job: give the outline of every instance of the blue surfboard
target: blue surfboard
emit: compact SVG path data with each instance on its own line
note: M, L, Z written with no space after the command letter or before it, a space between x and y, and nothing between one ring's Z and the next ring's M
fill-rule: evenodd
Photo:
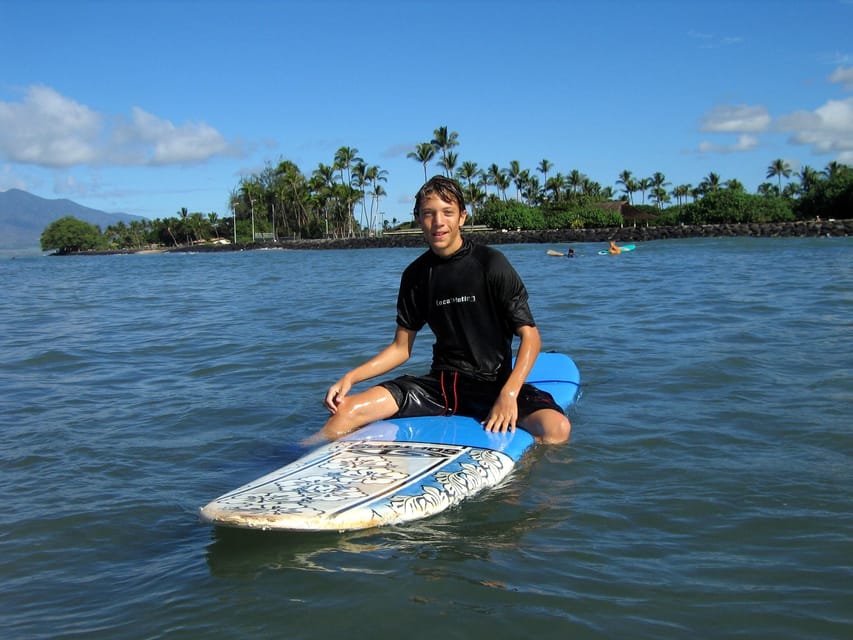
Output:
M502 482L535 441L529 433L521 429L506 433L489 433L475 419L462 416L443 416L385 420L368 425L336 441L326 444L285 466L217 498L200 510L201 520L219 526L265 530L346 531L400 523L433 515ZM564 354L541 353L526 381L550 393L561 406L568 407L576 400L581 376L573 360Z

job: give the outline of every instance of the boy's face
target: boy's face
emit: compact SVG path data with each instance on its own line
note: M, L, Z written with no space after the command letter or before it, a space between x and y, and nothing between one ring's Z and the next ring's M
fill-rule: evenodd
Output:
M454 200L446 201L436 194L424 197L419 209L418 221L425 238L433 252L442 257L448 257L460 249L462 244L461 228L464 224L468 213L464 210L460 211L458 205Z

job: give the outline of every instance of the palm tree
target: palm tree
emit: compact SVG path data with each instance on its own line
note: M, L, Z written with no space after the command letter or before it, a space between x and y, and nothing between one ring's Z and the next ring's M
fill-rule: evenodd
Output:
M495 185L498 190L502 195L505 202L506 200L506 191L511 185L511 178L503 171L495 177Z
M310 215L307 208L310 198L310 185L296 164L290 161L282 161L276 169L276 190L279 200L284 224L285 232L290 232L291 228L300 229L307 227ZM335 170L331 169L331 179L333 180ZM286 214L289 209L290 215Z
M700 183L697 189L698 193L705 195L719 190L721 185L721 180L719 175L711 171Z
M254 212L255 203L261 201L263 196L261 184L255 176L251 179L242 179L240 189L241 200L249 203L251 218L251 235L253 244L255 240L255 217Z
M633 204L633 194L637 189L636 179L634 179L631 171L626 169L620 173L616 182L617 185L621 184L623 187L623 192L629 197L629 203Z
M173 246L177 246L179 245L178 241L173 232L172 227L174 224L178 222L176 218L171 217L161 221L161 233L163 229L165 229L172 241Z
M830 179L846 171L850 171L850 167L837 161L831 161L822 172L824 176Z
M414 151L407 154L407 157L414 159L423 165L424 175L424 182L427 182L427 165L434 157L436 153L436 147L431 143L426 142L417 144Z
M547 186L548 180L548 172L552 169L554 165L550 161L546 159L542 159L538 165L537 168L538 171L543 174L543 181Z
M783 176L787 179L791 176L792 170L789 164L782 159L775 159L768 167L766 177L771 178L775 176L778 178L778 186L781 192L781 179Z
M485 175L486 179L486 184L490 184L495 186L498 193L500 192L498 185L501 178L503 174L503 171L497 164L493 163L487 168Z
M463 189L463 192L469 205L469 218L471 222L473 226L475 213L484 204L487 195L484 187L486 183L480 182L467 186L469 187Z
M565 181L564 176L560 173L558 173L547 180L544 187L546 191L551 192L553 201L559 201L562 191L565 186Z
M522 194L528 205L537 205L541 200L541 186L538 177L534 176L531 176L529 170L524 170L522 173Z
M216 212L209 212L207 215L208 222L215 235L217 239L219 238L218 227L219 226L218 215Z
M378 165L372 165L367 168L366 177L371 183L375 187L378 182L387 182L388 171L380 168Z
M365 227L365 223L367 215L366 208L366 199L368 180L366 176L367 165L361 160L353 165L351 179L351 186L361 193L361 214L360 223L361 227Z
M371 219L371 228L378 228L373 226L375 216L380 215L380 205L379 205L381 197L387 195L385 190L380 184L374 183L372 191L369 193L372 199L370 221ZM384 229L385 225L384 220L381 225Z
M469 213L469 218L473 225L473 218L474 198L472 197L475 193L475 180L482 175L482 171L478 167L476 162L464 161L456 173L457 178L461 181L465 181L467 188L466 198L470 204L472 210Z
M343 186L350 188L344 191L347 195L346 201L347 203L349 227L349 235L354 236L352 222L354 218L354 210L355 200L353 196L354 191L352 188L352 167L357 163L361 163L364 161L358 155L358 149L344 146L338 149L334 157L334 165L335 169L340 171ZM344 173L346 169L346 180Z
M798 175L801 186L801 191L804 193L809 193L820 180L820 173L814 169L808 166L804 166L800 171Z
M470 188L473 184L474 180L483 173L478 167L477 162L464 161L457 171L457 178L458 178L467 182Z
M692 189L692 185L688 184L682 184L673 188L671 195L676 198L677 205L681 205L686 198L690 196Z
M655 172L650 179L653 188L659 187L664 188L670 185L670 183L666 181L665 175L661 172Z
M490 183L485 171L480 170L475 186L479 188L478 191L481 191L483 195L482 199L484 203L488 196L488 188Z
M351 185L351 171L354 164L358 162L363 162L362 158L359 157L357 148L343 146L338 149L334 156L334 168L341 172L341 180L343 184ZM346 176L344 173L346 170Z
M565 179L566 184L570 189L572 194L577 194L581 190L585 176L577 169L573 169Z
M443 168L444 168L446 176L450 177L455 170L456 164L458 160L458 154L451 151L447 151L443 158L436 163Z
M508 169L505 170L505 173L516 187L516 200L520 202L521 180L522 171L520 166L520 162L516 160L512 160Z
M581 193L586 197L599 201L612 199L612 188L602 189L601 184L584 176L581 187Z
M800 184L796 183L790 182L783 187L782 195L789 199L793 199L799 196L801 192Z
M443 167L445 167L446 174L449 178L453 172L447 168L447 151L459 145L457 132L449 132L445 125L434 130L433 137L431 142L442 154Z
M318 204L325 220L325 235L329 236L329 217L330 209L335 207L335 187L336 185L334 177L335 169L333 166L319 163L312 175L313 190Z
M653 185L651 178L642 178L637 181L637 185L638 189L642 194L642 203L645 204L646 191L650 189Z
M313 173L313 177L317 178L322 184L322 186L329 187L333 186L335 168L330 165L326 165L319 162L317 167Z
M120 221L115 224L107 226L103 231L103 235L111 240L112 243L122 246L123 240L127 234L126 224L122 221Z
M382 169L376 165L368 166L365 172L365 179L372 186L372 190L370 194L372 198L369 220L369 228L373 227L375 215L379 213L379 198L387 194L378 182L387 182L387 171Z
M205 221L203 214L200 212L192 212L187 219L187 223L190 231L195 239L196 243L204 239Z
M778 187L769 182L765 182L760 184L757 188L757 193L765 197L778 197L780 194Z
M233 189L229 195L229 207L232 212L232 222L233 242L236 246L237 240L237 226L236 221L238 208L241 204L240 193L239 189Z
M666 190L663 186L651 186L650 197L655 203L658 209L662 209L662 205L670 201L670 197Z

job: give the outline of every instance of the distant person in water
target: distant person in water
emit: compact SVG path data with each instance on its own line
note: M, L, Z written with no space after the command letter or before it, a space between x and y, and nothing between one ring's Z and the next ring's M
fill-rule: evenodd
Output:
M609 244L609 248L608 249L609 253L614 254L620 254L621 252L621 248L614 242L616 241L611 240Z
M574 258L575 256L574 250L573 248L569 248L568 250L567 257L570 258Z
M305 445L335 439L380 419L461 414L479 420L487 432L511 432L518 426L531 433L538 443L560 443L568 440L572 425L550 394L524 383L541 349L541 338L528 305L528 293L521 279L504 255L492 247L472 243L460 233L467 218L463 193L457 181L437 175L424 184L415 197L414 214L429 248L404 270L398 292L396 330L391 344L367 361L346 373L328 389L324 403L331 415L319 433L305 441ZM388 380L359 393L348 395L354 384L385 374L410 359L417 333L427 324L435 337L431 370L426 376L406 375ZM513 336L520 337L515 364L512 359Z

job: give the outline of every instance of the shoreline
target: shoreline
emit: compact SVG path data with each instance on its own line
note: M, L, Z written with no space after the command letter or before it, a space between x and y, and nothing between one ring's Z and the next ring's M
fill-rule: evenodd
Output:
M548 244L621 242L638 242L671 239L725 237L845 237L853 235L853 219L820 221L801 221L777 223L749 223L706 225L650 226L524 231L462 231L481 244L497 245L506 244ZM103 255L126 254L193 253L254 250L313 250L423 247L423 237L419 234L323 239L289 239L263 243L217 244L141 249L86 251L67 255Z

